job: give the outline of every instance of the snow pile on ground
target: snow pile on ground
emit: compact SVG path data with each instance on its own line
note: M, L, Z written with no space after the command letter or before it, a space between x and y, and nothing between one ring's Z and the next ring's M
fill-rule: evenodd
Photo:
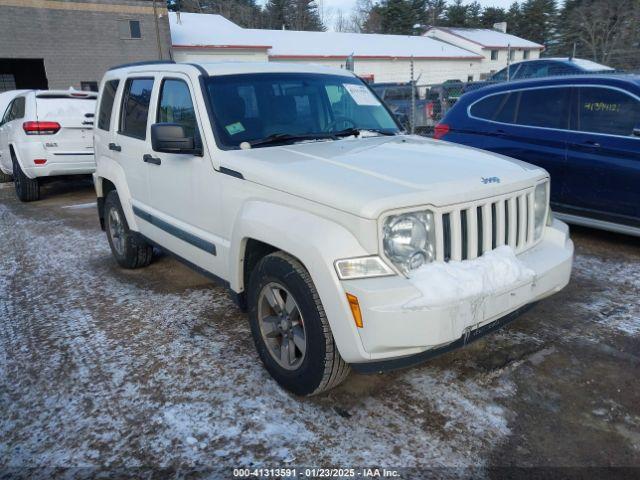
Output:
M508 246L502 246L492 251L486 252L483 256L472 260L431 263L417 269L410 273L410 280L417 289L421 292L422 296L409 302L406 306L410 308L438 306L463 298L470 298L489 295L502 290L517 283L531 280L536 273L527 267L517 258L513 249Z

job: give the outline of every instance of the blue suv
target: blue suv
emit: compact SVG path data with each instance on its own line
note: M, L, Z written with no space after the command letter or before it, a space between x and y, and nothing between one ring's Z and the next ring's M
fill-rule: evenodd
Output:
M490 86L464 94L435 128L434 137L487 150L525 161L545 168L551 174L551 199L553 208L558 217L572 223L640 236L640 75L589 75L517 81Z

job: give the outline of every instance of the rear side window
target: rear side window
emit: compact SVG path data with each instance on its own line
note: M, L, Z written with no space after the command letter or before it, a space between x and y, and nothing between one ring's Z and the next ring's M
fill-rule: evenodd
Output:
M14 120L23 118L25 114L25 108L26 104L25 97L18 97L13 100L11 104L7 109L5 116L2 123L6 123Z
M123 96L121 112L120 129L119 133L132 137L144 140L146 137L146 133L150 101L151 94L154 82L153 78L133 78L126 81L125 88Z
M516 123L521 125L559 129L568 129L568 115L570 96L570 88L543 88L541 89L525 90L521 91Z
M501 94L493 95L479 101L472 106L470 112L472 116L482 119L495 121L503 123L514 123L518 97L519 97L519 92L509 92Z
M620 91L607 88L586 87L579 88L578 105L579 131L606 134L628 136L632 135L634 129L640 125L640 101Z
M109 130L110 126L115 96L119 84L119 80L112 80L105 83L102 95L98 117L98 128L104 130Z
M162 83L157 116L158 123L175 123L183 126L189 136L194 136L197 129L197 124L194 107L188 86L183 80L173 79L167 79Z

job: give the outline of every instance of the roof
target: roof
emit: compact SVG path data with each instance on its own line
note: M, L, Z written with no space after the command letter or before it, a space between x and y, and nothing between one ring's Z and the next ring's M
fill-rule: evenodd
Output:
M243 49L264 50L272 58L346 58L352 54L357 58L406 58L413 57L419 59L481 59L480 55L429 37L331 32L315 32L284 30L245 29L219 15L188 13L180 13L180 23L176 14L172 12L169 15L173 49Z
M458 28L448 27L430 27L425 34L426 35L431 31L439 30L462 38L485 48L508 48L509 46L513 48L538 49L544 49L543 45L506 33L497 30L489 29Z
M106 73L115 75L123 71L128 73L137 72L154 72L158 71L169 72L182 72L189 71L201 73L203 71L212 76L219 75L226 75L256 73L312 73L329 74L345 76L353 76L353 73L344 69L332 68L318 65L298 63L258 62L239 62L221 61L219 62L191 62L187 63L175 62L163 62L136 64L127 65L111 69Z
M572 64L576 66L582 70L586 72L598 72L609 71L613 72L615 69L611 67L597 63L593 61L585 59L564 57L545 57L538 60L546 60L557 61Z
M634 85L640 88L640 75L635 74L584 74L580 75L555 76L532 79L525 79L506 82L492 83L465 94L464 97L470 99L484 96L490 93L516 89L547 86L562 85L577 85L588 84L620 86L628 85Z

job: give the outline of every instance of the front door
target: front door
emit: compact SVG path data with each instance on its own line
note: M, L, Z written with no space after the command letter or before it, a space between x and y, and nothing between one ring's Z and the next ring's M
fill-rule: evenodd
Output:
M145 152L151 160L148 167L149 201L149 214L153 227L148 234L150 238L179 256L219 276L224 274L220 253L221 239L216 235L220 209L220 190L218 186L220 174L215 171L206 148L197 153L167 153L153 151L150 141ZM156 123L181 124L189 136L193 136L198 147L202 146L202 133L200 120L206 113L197 109L194 94L194 88L188 76L174 73L161 80L158 95L154 99L153 117Z
M568 213L589 216L607 221L637 226L640 219L640 137L634 135L634 129L640 127L640 98L629 92L604 86L591 85L576 88L573 107L575 112L571 138L568 147L568 168L571 174L566 177L563 187L566 207L574 210Z

